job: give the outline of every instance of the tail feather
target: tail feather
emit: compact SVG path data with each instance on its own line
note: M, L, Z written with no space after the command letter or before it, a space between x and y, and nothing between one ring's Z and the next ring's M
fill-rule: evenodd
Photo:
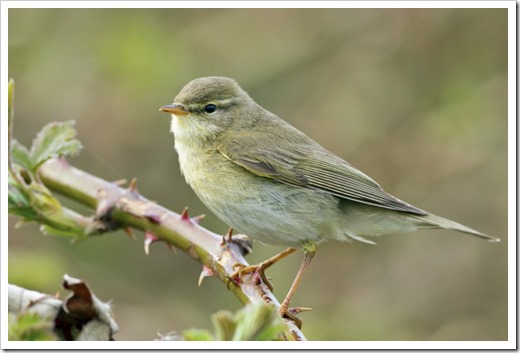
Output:
M416 218L421 221L419 228L437 228L450 229L473 235L474 235L487 240L491 242L500 242L500 238L495 238L470 228L458 223L442 217L431 214L424 216L417 216Z

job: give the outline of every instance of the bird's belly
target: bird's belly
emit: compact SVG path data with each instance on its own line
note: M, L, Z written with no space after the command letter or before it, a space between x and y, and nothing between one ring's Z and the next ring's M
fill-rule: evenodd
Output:
M323 192L280 183L272 179L258 176L237 165L223 157L214 155L208 160L199 157L191 158L180 158L181 168L189 184L201 200L217 217L236 230L264 243L291 246L299 246L303 240L313 240L317 242L329 238L337 238L341 231L337 226L341 214L337 206L337 199Z
M246 187L237 188L247 193L237 192L236 186L230 185L222 189L222 193L226 194L226 198L216 198L211 194L199 194L200 198L214 214L227 224L240 232L244 233L253 238L265 243L292 246L299 246L303 240L312 240L318 242L330 237L334 230L334 223L328 213L335 217L336 210L335 201L329 197L317 197L307 190L282 184L275 181L263 180L261 182L253 181Z

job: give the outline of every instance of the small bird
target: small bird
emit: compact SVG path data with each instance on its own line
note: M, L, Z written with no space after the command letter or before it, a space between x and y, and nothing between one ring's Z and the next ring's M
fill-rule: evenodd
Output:
M385 192L377 182L342 159L324 148L300 131L256 103L233 79L222 77L204 77L193 80L184 86L172 104L161 107L160 111L172 114L171 126L181 170L187 182L206 206L219 218L230 226L263 243L289 246L290 248L276 256L244 271L260 271L264 279L263 271L273 263L302 247L304 259L293 283L279 310L282 316L294 318L288 310L293 296L305 271L314 255L320 242L330 239L342 241L355 240L373 244L366 237L436 228L455 230L495 242L499 240L450 220L434 215L409 204Z

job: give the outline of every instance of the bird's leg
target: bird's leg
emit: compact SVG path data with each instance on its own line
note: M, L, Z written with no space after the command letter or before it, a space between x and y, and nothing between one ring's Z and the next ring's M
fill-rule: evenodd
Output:
M306 241L302 243L304 251L304 259L288 292L285 298L280 306L279 312L282 317L287 317L294 321L298 327L301 327L301 320L294 315L289 308L292 299L299 285L304 273L308 267L317 250L317 246L315 242L311 241Z
M230 277L234 279L242 276L249 273L257 273L269 289L271 291L273 290L272 286L267 278L264 271L278 261L298 250L295 248L288 248L280 253L260 263L260 264L243 267L244 266L240 264L236 264L235 267L242 267L230 276Z

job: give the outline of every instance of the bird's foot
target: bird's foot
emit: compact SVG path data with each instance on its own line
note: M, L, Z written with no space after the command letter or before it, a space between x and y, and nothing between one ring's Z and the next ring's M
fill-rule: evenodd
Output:
M279 311L280 314L282 318L288 319L294 322L294 324L299 328L297 329L301 329L302 325L302 323L301 319L297 316L299 313L312 310L312 308L304 307L298 307L288 308L284 301L281 305Z
M273 288L270 282L265 274L265 270L272 264L266 261L256 265L246 266L242 264L238 263L234 265L234 268L240 268L230 275L231 279L232 279L236 282L242 279L243 276L252 273L259 281L261 280L268 288L272 293Z
M273 288L265 274L265 270L283 258L296 251L296 248L288 248L280 253L268 259L257 265L245 266L241 264L235 264L233 268L240 267L237 271L233 273L230 277L236 282L242 278L246 274L252 273L268 287L271 292L273 291Z

